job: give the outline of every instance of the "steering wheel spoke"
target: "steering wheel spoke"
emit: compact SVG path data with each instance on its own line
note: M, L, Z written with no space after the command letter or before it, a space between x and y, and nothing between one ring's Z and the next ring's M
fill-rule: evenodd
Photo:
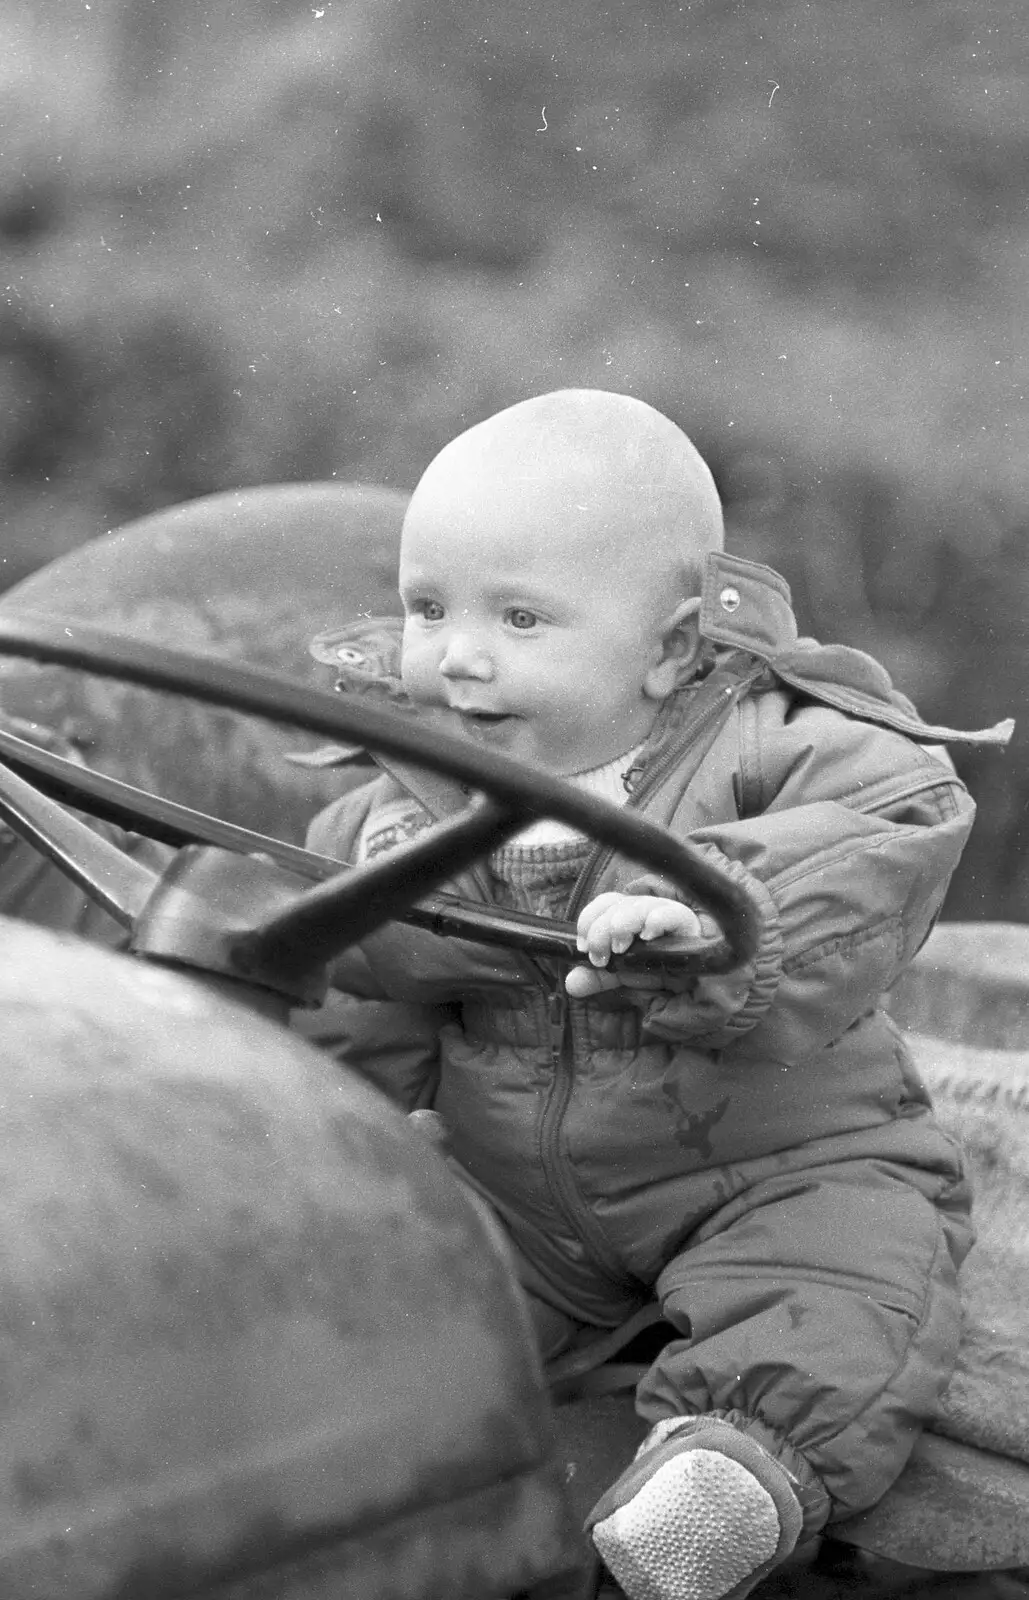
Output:
M53 862L122 926L130 929L144 907L159 879L154 872L132 859L52 799L0 763L0 816L10 829Z
M326 966L343 947L356 943L387 921L399 919L422 889L454 875L503 842L522 825L522 814L483 798L476 798L459 815L437 824L413 840L388 852L382 860L360 865L307 891L240 941L235 955L244 972L252 960L258 970L273 969L287 975L302 971L313 961Z

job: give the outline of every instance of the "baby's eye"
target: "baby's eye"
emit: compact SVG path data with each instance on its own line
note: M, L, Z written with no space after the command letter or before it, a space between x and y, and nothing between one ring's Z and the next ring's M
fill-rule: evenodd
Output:
M538 621L537 614L525 608L513 608L507 612L507 620L513 628L523 631L528 631L535 627Z
M421 616L426 622L438 622L442 620L444 613L444 607L436 600L422 599L413 603L410 609L413 614Z

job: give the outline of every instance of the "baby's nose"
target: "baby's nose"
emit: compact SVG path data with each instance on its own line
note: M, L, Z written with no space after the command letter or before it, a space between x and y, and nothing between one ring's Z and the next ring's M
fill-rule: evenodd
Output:
M493 675L492 659L487 649L471 634L463 630L457 630L450 635L439 669L444 678L452 679L468 677L483 681L489 681Z

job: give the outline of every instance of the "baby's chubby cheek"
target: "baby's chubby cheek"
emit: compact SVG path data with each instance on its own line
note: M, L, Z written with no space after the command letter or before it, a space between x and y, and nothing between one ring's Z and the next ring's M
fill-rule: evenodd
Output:
M426 652L409 646L405 642L401 659L401 680L403 688L413 701L424 704L439 705L446 703L445 686L434 662L427 659Z
M445 683L433 664L427 663L416 654L410 659L403 659L401 667L401 680L403 688L412 705L423 710L425 714L422 720L438 731L450 736L464 736L466 732L460 716L449 708Z

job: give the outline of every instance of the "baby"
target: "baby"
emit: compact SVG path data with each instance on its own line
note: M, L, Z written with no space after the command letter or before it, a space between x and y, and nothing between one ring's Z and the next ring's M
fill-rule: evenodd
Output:
M601 1558L632 1600L715 1600L743 1595L817 1530L876 1502L899 1472L953 1367L960 1325L955 1270L970 1246L969 1200L958 1151L940 1130L882 997L929 933L972 823L973 804L937 744L948 738L1004 739L1003 728L967 736L925 725L869 656L798 639L786 583L769 569L725 554L717 489L699 453L672 422L635 398L592 390L553 393L516 405L459 436L436 457L415 489L403 527L399 577L404 610L399 689L474 740L639 813L697 844L746 895L761 935L756 955L723 976L620 972L615 958L636 939L714 931L675 887L551 820L535 822L453 883L465 897L577 921L581 963L563 964L389 924L340 962L336 983L377 1004L366 1066L407 1106L432 1105L445 1120L453 1166L503 1222L547 1361L655 1299L676 1333L638 1384L637 1408L651 1429L641 1449L587 1520ZM315 819L309 845L344 860L368 859L468 803L458 784L381 759L383 774Z

